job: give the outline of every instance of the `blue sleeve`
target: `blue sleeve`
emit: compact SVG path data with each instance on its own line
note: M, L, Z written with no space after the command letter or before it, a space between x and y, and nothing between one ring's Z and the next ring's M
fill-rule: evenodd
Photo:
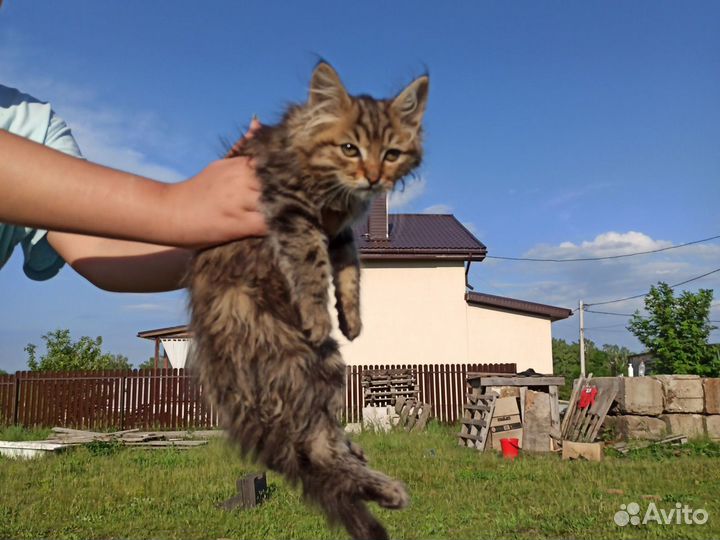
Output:
M38 281L43 281L54 277L65 263L61 256L52 248L47 239L47 231L38 229L25 229L26 233L21 243L24 256L23 271L28 278ZM80 151L70 129L65 122L51 111L49 124L44 144L49 147L73 156L81 157Z
M1 127L54 149L76 157L83 157L67 124L53 112L48 104L40 102L31 97L14 91L3 105L5 114L0 116L5 121ZM39 281L50 279L56 275L64 264L64 260L60 256L51 246L47 239L47 231L14 225L0 223L0 268L5 264L16 246L21 245L24 257L23 271L31 279ZM2 88L8 95L8 88Z

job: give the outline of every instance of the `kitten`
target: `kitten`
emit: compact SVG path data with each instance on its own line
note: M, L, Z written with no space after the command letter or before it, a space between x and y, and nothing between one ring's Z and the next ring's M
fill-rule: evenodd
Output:
M329 279L333 279L340 330L351 341L361 332L359 301L359 265L351 224L365 213L372 198L385 193L421 163L421 121L426 104L429 82L426 76L419 77L393 99L379 101L367 96L350 97L333 68L322 62L314 69L307 103L291 106L277 126L264 126L240 147L242 154L252 157L263 188L261 199L269 228L267 237L245 239L199 252L193 260L188 278L195 343L193 365L231 437L247 453L268 468L283 474L291 483L301 482L307 498L319 504L332 522L340 521L354 539L387 539L386 530L369 511L364 501L375 501L385 508L402 508L410 502L403 484L367 467L362 450L348 439L336 417L343 403L345 366L331 332L329 307Z

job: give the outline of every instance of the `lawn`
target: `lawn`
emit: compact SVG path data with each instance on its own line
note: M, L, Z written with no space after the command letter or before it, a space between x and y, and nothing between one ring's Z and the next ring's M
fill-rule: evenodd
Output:
M702 538L720 538L720 445L702 441L677 449L647 449L622 457L609 454L602 463L561 461L557 455L527 456L510 463L492 453L481 454L458 446L452 433L458 428L431 424L425 433L364 434L357 436L374 466L407 482L413 500L410 507L402 511L375 509L394 538ZM346 538L345 532L329 530L319 512L307 509L297 491L288 487L279 476L269 473L270 499L257 509L226 512L215 506L235 494L235 478L256 469L240 460L222 440L212 440L208 446L186 451L126 449L106 444L78 448L64 454L31 461L17 461L0 457L0 538L180 538ZM679 504L708 511L709 520L703 525L656 524L617 526L613 519L621 504L639 503L642 515L650 503L668 512Z

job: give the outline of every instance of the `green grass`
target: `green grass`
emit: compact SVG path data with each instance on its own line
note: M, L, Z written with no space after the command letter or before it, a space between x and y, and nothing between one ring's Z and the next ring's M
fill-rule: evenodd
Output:
M707 442L694 443L682 448L634 450L624 457L609 455L600 463L561 461L557 455L527 456L510 463L491 453L482 454L456 446L455 427L429 426L427 433L362 434L356 438L363 446L373 466L405 481L412 495L411 507L400 512L374 508L394 538L715 538L720 536L720 446ZM212 440L207 447L185 451L128 449L110 445L96 445L33 461L0 460L0 538L323 538L346 538L345 532L329 530L318 511L305 507L297 490L289 488L278 475L268 473L271 498L257 509L225 512L214 506L235 494L235 478L256 468L241 461L222 440ZM615 526L613 517L623 503L638 502L645 509L648 495L655 496L658 508L672 509L677 502L708 511L710 518L706 525L670 525ZM623 495L608 494L608 489L623 490Z
M8 427L0 427L0 441L25 441L44 440L51 434L51 430L48 428L36 428L30 429L17 426L10 426Z

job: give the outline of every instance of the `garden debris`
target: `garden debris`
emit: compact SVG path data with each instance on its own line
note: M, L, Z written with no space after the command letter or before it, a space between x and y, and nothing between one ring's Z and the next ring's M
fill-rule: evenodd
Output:
M471 396L497 394L496 406L500 406L501 400L506 400L513 403L513 412L501 414L496 409L490 420L490 433L493 449L500 450L500 440L504 438L517 438L524 450L534 452L549 452L557 449L560 439L560 416L558 398L558 386L564 384L564 378L537 373L533 370L527 370L520 374L488 374L471 372L466 375ZM507 417L499 420L492 417ZM485 448L491 445L487 442Z
M661 445L676 446L680 446L688 443L688 437L684 435L673 435L675 436L670 436L657 441L638 441L631 445L626 442L619 442L611 447L622 454L626 454L632 450L647 448L647 447Z
M417 399L419 395L419 387L415 370L411 369L367 369L362 372L361 384L363 389L364 401L364 406L382 406L393 405L400 396L409 399Z
M488 394L469 394L467 397L469 401L463 406L463 418L461 421L461 431L458 435L458 442L460 446L465 446L476 449L480 451L484 451L486 447L490 424L493 414L497 397L495 393Z
M605 418L617 395L617 388L598 388L590 384L592 373L586 378L581 376L574 387L568 408L561 426L561 435L562 441L586 442L591 443L596 439Z
M584 459L590 461L602 461L603 457L603 442L591 443L587 443L571 441L565 440L567 441L563 441L562 452L562 460L571 459Z
M208 440L188 440L192 433L187 432L142 432L138 429L125 430L105 433L80 430L58 427L52 428L53 434L45 442L61 444L67 446L73 446L97 442L117 443L126 446L137 448L166 448L170 447L186 449L207 444Z
M624 490L611 488L606 490L606 493L610 495L624 495Z
M420 402L414 398L406 398L403 396L398 396L395 402L395 411L399 416L397 425L406 431L419 431L423 430L432 414L432 404Z

